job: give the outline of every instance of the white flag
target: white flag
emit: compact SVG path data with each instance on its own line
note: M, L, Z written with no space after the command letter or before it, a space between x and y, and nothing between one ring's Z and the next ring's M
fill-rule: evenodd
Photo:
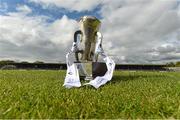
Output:
M88 83L84 84L85 85L91 85L96 88L96 89L105 84L112 79L114 68L115 70L115 64L113 60L108 57L105 57L104 59L105 63L106 61L107 71L104 76L100 77L100 76L97 77L93 80Z
M102 36L98 31L97 35L98 33L98 40L97 40L95 53L98 54L99 54L103 57L107 67L107 71L104 76L98 76L93 80L88 83L84 84L85 85L91 85L96 88L98 88L103 85L105 84L112 79L114 68L115 70L115 64L113 60L111 59L106 55L105 54L103 50L101 44L102 40ZM65 79L63 86L67 87L65 88L80 87L81 85L79 75L79 70L78 72L77 65L69 60L69 55L70 55L76 51L77 51L77 46L75 42L74 42L72 47L71 52L67 53L66 58L67 67L67 71ZM84 70L82 71L80 71L80 74L85 73ZM82 68L84 67L80 64L79 63L80 67L82 67Z
M65 79L63 86L67 87L65 88L79 87L81 86L79 75L79 73L76 65L74 64L73 64L69 66L67 64L67 71Z

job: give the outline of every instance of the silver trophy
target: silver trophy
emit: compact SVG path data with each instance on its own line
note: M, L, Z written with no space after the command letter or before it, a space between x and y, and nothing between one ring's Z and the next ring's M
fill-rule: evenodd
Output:
M104 74L107 70L105 63L102 63L98 62L98 57L101 51L103 53L102 48L98 48L102 50L99 52L96 51L98 46L102 46L102 37L101 33L98 32L100 27L101 23L96 17L90 16L84 16L79 20L80 30L76 31L74 35L74 41L76 49L75 52L76 63L78 67L80 76L81 78L85 78L85 80L91 80L97 76L100 76Z
M77 72L73 72L75 74L86 80L92 80L98 76L103 76L108 70L108 65L106 63L98 61L99 57L99 54L102 58L106 58L107 56L104 52L102 46L102 35L99 31L100 25L101 27L101 22L96 17L90 16L84 16L83 18L82 16L78 22L80 27L79 26L80 29L75 32L74 35L74 40L73 45L71 50L66 56L68 71L67 69L66 81L73 81L74 77L71 76L72 72L77 70ZM70 61L69 56L74 56L75 60L76 61ZM77 68L69 68L73 65L77 66L75 67ZM64 82L67 83L68 85L68 82Z

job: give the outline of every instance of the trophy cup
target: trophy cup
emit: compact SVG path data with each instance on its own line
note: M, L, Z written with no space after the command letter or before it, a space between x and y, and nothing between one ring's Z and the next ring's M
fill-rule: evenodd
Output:
M98 54L95 52L96 46L98 43L101 44L102 40L102 38L100 38L101 40L99 41L97 41L98 33L101 23L97 18L90 16L83 16L79 21L80 26L80 30L76 31L74 35L74 42L75 42L77 46L77 50L75 52L76 63L79 69L80 77L85 79L86 80L91 80L96 77L96 76L101 74L101 75L105 74L105 73L107 70L105 63L99 63L97 62L98 58ZM99 37L102 37L102 36L99 32ZM100 71L98 75L97 72L97 71ZM79 36L79 40L78 38Z
M96 17L90 16L83 16L85 17L81 17L79 21L80 30L77 30L74 34L74 40L73 45L71 50L66 56L67 68L68 68L66 76L64 85L71 83L75 83L79 81L79 77L82 79L89 80L91 81L92 80L99 76L103 76L107 73L108 75L108 73L112 74L112 72L110 72L114 70L115 63L109 58L107 56L104 52L102 46L102 35L99 31L99 30L101 23ZM99 55L106 61L106 63L98 61ZM73 55L75 59L75 61L71 61L69 58L70 54L71 56ZM113 75L110 75L111 77L107 78L110 80L112 76ZM113 67L111 67L111 63L112 65L113 63ZM107 61L109 60L110 62ZM110 64L110 67L107 66L109 66ZM108 71L109 69L109 73Z

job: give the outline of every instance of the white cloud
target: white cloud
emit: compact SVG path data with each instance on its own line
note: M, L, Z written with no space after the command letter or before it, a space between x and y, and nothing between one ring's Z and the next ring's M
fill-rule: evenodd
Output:
M31 2L37 3L42 5L46 8L51 7L55 6L54 5L58 7L64 8L71 11L80 11L78 12L87 10L89 11L91 10L101 3L102 0L65 0L67 1L61 0L28 0Z
M154 51L161 53L168 53L175 52L176 51L176 47L172 44L162 44L162 45L156 48L155 49Z
M24 14L28 14L32 12L31 8L26 5L20 5L15 9L18 11Z
M178 11L178 15L180 19L180 3L179 3L178 7L177 11L178 9L177 13Z
M103 45L106 53L113 55L117 55L116 60L121 62L119 63L158 63L180 60L180 15L179 8L176 8L177 4L177 0L91 0L87 1L75 0L31 0L29 1L44 5L46 7L51 7L55 5L59 7L67 9L69 11L80 11L91 10L101 3L102 7L100 13L103 18L101 19L102 23L101 31L104 36ZM52 23L47 23L46 20L51 19L46 16L28 16L26 15L32 12L31 8L25 5L22 5L17 7L18 12L7 13L7 16L0 15L0 58L8 58L13 59L28 60L32 61L36 60L40 60L52 62L63 61L65 60L65 55L70 48L73 40L73 33L77 28L77 24L75 20L69 18L65 15L60 19L58 19Z
M162 1L164 0L153 0L149 1L145 0L123 0L117 1L105 0L102 8L101 13L103 17L102 22L102 31L104 34L104 46L106 51L111 54L117 55L121 57L122 55L125 59L120 62L137 63L149 63L154 62L154 55L147 52L153 48L158 47L164 44L173 42L172 38L168 37L175 33L179 34L178 30L180 29L180 20L177 13L177 9L173 9L178 5L176 0L169 1L171 0ZM165 54L161 52L156 55L157 61L163 62L166 58L170 58L167 56L172 56L172 54L176 56L176 60L180 59L179 53L175 53L178 51L172 51L171 55L169 54ZM173 44L175 47L180 47L178 44ZM164 55L167 57L160 57Z
M75 31L76 25L76 21L68 18L67 16L63 16L62 18L57 20L51 24L48 24L45 19L49 19L48 18L41 16L35 16L29 17L22 14L22 11L26 11L28 9L19 9L18 7L19 12L13 13L9 13L8 16L0 16L0 57L1 59L26 60L32 61L39 60L50 62L56 62L64 60L65 56L65 54L70 48L70 44L72 43L73 33Z

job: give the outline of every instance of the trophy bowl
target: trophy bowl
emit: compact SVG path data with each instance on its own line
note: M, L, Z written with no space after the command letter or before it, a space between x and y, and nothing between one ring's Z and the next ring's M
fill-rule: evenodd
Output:
M80 26L80 30L76 31L74 35L74 42L76 42L77 46L77 51L75 52L76 62L77 65L79 69L81 78L82 77L85 77L85 80L92 80L96 74L93 73L96 72L96 68L95 70L94 67L97 68L99 67L95 67L96 65L101 66L99 65L103 65L103 63L98 65L97 60L98 55L95 54L95 49L98 42L97 41L97 33L99 30L101 23L96 17L88 16L83 16L79 21Z

